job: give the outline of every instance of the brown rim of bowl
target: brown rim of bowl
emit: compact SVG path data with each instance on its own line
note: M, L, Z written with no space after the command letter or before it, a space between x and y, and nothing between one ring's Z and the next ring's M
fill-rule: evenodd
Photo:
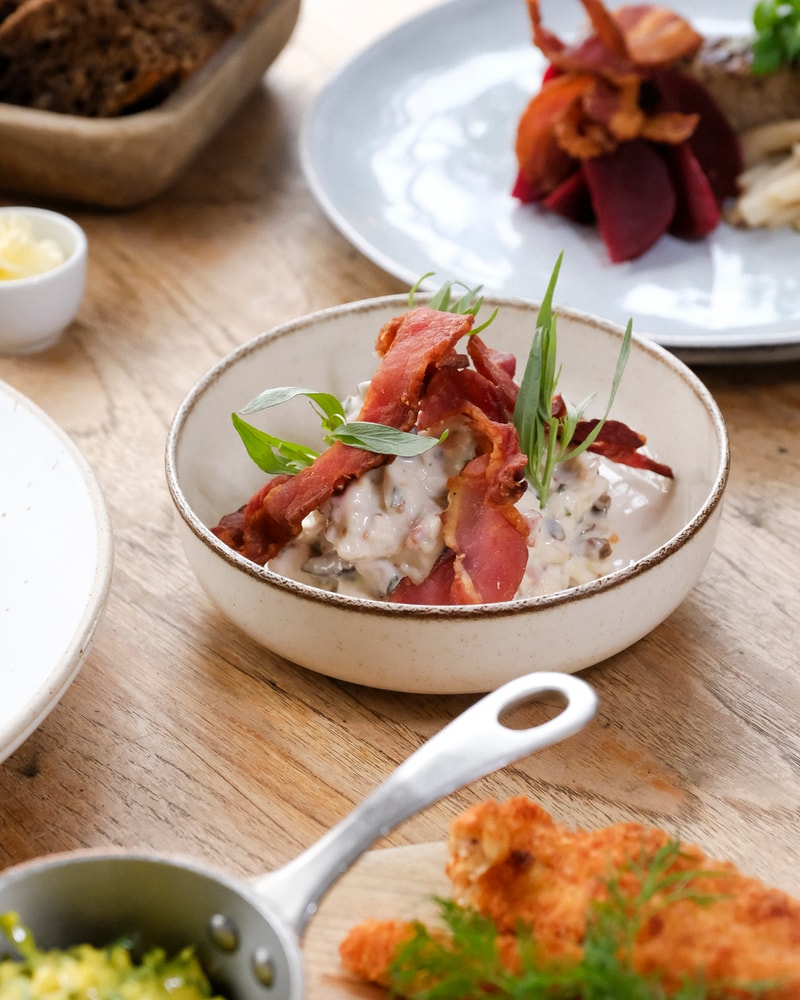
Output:
M174 504L183 522L202 543L235 569L269 586L309 601L339 607L344 610L410 617L472 618L478 616L508 616L550 608L571 602L584 600L622 585L663 562L681 548L707 524L721 503L729 475L730 449L727 431L720 411L709 390L685 364L661 346L634 334L635 346L658 360L691 387L711 419L719 447L719 461L713 484L701 506L683 528L656 549L627 566L587 583L548 595L492 604L445 606L394 604L328 592L284 577L243 557L219 540L197 516L186 500L178 482L175 457L185 423L197 401L219 374L257 349L266 341L289 335L297 329L337 316L343 312L359 312L394 306L407 309L408 295L391 295L352 302L319 310L271 328L236 348L213 366L198 380L182 401L169 428L165 458L167 484ZM591 325L606 332L622 336L622 328L581 311L558 306L559 315ZM539 303L521 298L486 295L485 305L537 309ZM423 303L427 296L419 295L416 300Z

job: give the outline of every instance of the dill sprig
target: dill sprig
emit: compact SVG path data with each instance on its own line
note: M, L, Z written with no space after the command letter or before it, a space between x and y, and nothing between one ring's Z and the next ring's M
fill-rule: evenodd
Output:
M629 356L633 323L628 322L621 346L605 412L584 440L577 444L572 444L578 422L582 420L594 393L575 406L562 396L564 411L563 415L554 415L553 406L561 373L557 360L557 316L551 307L563 256L563 251L557 260L539 309L533 338L513 415L513 421L518 433L521 450L528 458L525 474L537 494L540 509L546 506L556 465L576 457L589 448L598 437L611 409Z
M411 1000L624 1000L666 1000L666 992L657 974L637 972L632 961L634 942L646 918L684 899L703 907L723 897L692 889L694 878L716 874L706 870L682 870L674 866L682 855L680 843L670 840L651 857L632 860L618 877L606 880L607 897L590 904L581 958L573 964L542 959L531 928L522 923L515 929L515 947L519 960L517 970L509 969L503 960L499 933L491 918L442 898L436 900L444 930L431 930L419 921L414 923L413 936L399 947L389 970L390 997ZM687 978L669 1000L708 1000L729 991L756 995L775 983L737 984L713 982L700 978ZM639 888L632 894L626 893L628 871Z

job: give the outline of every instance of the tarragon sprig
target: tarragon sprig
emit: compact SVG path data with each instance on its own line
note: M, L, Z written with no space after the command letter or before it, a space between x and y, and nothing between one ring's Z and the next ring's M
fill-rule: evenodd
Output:
M472 315L476 317L484 302L484 298L481 294L482 286L470 287L460 282L455 282L451 280L444 283L432 297L428 303L429 308L439 311L463 315ZM434 272L428 272L419 279L409 292L409 308L413 308L415 296L422 282L432 276ZM491 315L483 322L470 330L470 335L480 333L492 323L499 311L496 307ZM463 294L457 298L453 297L455 287L463 288Z
M444 438L405 432L383 424L348 419L341 401L332 394L295 387L278 387L264 390L238 412L248 415L286 402L299 396L307 397L320 418L325 444L331 444L335 441L381 454L407 457L424 453L439 444ZM267 474L294 474L313 463L320 453L307 446L275 437L243 420L239 413L231 414L233 424L240 436L251 459Z
M556 464L576 457L590 447L598 437L613 404L630 351L633 324L629 320L623 339L605 413L582 442L572 445L576 427L594 397L594 393L575 406L564 398L565 415L553 416L553 403L561 373L557 360L557 318L551 306L563 256L563 251L557 260L538 312L535 330L513 415L513 421L518 433L521 449L528 459L525 474L537 494L540 508L544 509L548 500Z
M577 456L590 447L597 438L612 406L630 350L632 326L629 321L623 340L605 413L582 442L573 445L575 430L593 396L576 406L564 399L565 415L553 416L553 405L561 370L557 363L556 316L551 306L563 254L557 261L538 313L534 335L513 416L522 451L528 458L525 475L537 493L541 509L546 505L556 464ZM312 463L320 453L308 446L273 436L242 419L246 415L287 402L298 396L307 397L320 418L325 443L329 445L336 441L380 454L407 457L424 453L444 440L446 432L440 438L402 431L382 424L348 419L341 401L329 393L295 387L278 387L263 391L231 418L251 459L267 474L295 474ZM440 311L477 316L484 302L480 286L471 287L447 280L429 300L429 307ZM489 317L471 330L471 335L482 331L496 318L496 307ZM409 292L409 308L413 307L415 295L423 281L432 275L426 273ZM464 291L461 295L455 292L456 286Z

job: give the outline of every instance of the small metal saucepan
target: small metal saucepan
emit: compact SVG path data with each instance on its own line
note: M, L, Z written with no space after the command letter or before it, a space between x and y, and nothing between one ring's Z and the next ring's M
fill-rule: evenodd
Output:
M173 953L192 943L216 989L231 1000L300 1000L304 992L300 939L322 896L367 848L405 819L466 784L577 732L594 716L598 700L589 685L572 675L537 673L510 682L480 700L421 747L347 817L292 862L274 872L245 883L195 863L155 856L91 851L57 855L15 866L0 875L0 912L17 911L42 948L61 948L82 942L103 945L123 935L132 935L143 950L159 945ZM510 728L500 717L546 693L558 693L567 703L558 715L531 729Z

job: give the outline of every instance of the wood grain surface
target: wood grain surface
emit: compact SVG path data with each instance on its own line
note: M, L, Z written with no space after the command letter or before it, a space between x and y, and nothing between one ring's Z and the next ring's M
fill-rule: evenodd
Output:
M338 948L350 928L367 919L419 919L429 923L437 920L433 896L446 898L451 894L449 882L445 875L446 845L444 839L438 843L430 843L372 851L364 855L329 892L311 923L303 941L304 962L309 1000L377 1000L385 995L384 991L355 979L340 966Z
M108 845L196 855L243 877L277 867L317 839L419 745L475 699L467 696L423 697L357 687L311 674L257 646L222 618L201 593L181 552L163 472L167 426L188 389L221 356L273 325L325 306L407 290L354 249L329 225L305 184L298 163L298 136L304 114L331 71L386 30L433 0L390 5L359 0L305 0L296 32L256 91L164 196L133 211L114 213L48 203L71 213L89 235L90 256L87 291L77 319L58 344L40 356L0 359L0 377L36 402L71 435L93 467L107 500L115 534L116 558L110 600L92 650L75 682L36 732L0 768L0 868L48 852ZM598 720L576 737L478 782L403 824L380 842L379 848L441 842L453 814L484 797L529 793L564 823L596 826L628 818L660 825L800 896L800 678L798 640L800 633L800 363L697 369L721 407L730 432L733 466L718 542L699 584L668 621L631 648L583 673L602 698ZM19 203L13 192L3 192L1 203Z

